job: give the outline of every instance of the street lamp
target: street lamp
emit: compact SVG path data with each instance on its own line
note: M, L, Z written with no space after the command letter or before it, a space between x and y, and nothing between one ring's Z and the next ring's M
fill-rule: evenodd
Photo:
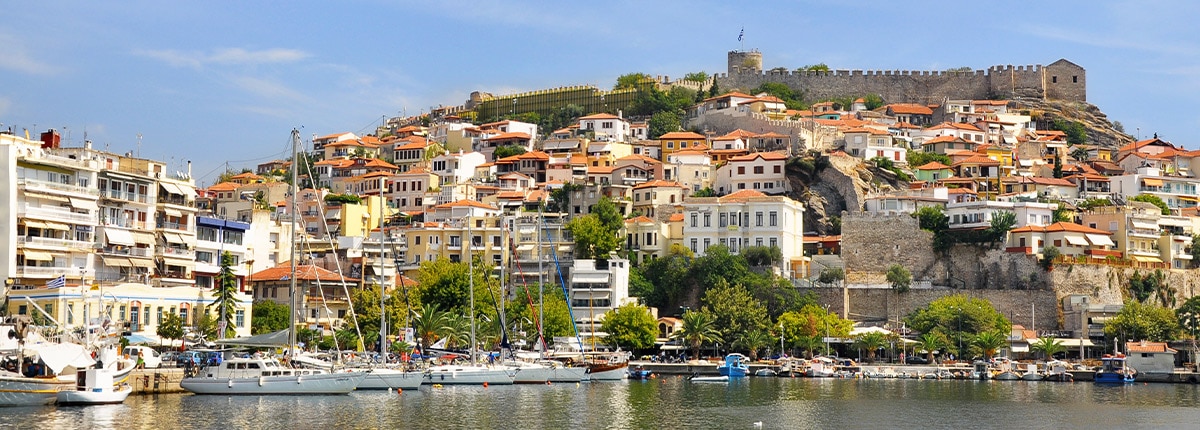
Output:
M784 356L785 351L784 340L784 326L782 322L781 321L779 325L780 329L780 345L781 343L780 357Z
M827 303L824 307L827 313L823 318L825 331L824 339L825 341L825 353L827 356L830 352L829 329L829 324L828 320L829 312L829 306Z

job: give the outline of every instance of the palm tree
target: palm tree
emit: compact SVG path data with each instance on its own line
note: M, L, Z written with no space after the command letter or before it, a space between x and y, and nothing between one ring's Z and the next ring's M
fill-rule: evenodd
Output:
M412 323L414 328L415 336L419 339L421 347L427 347L437 340L441 334L445 332L448 322L449 314L430 304L425 304L418 308Z
M927 352L927 358L930 364L934 362L934 353L939 350L943 349L946 344L946 340L944 336L934 332L924 333L918 340L916 347Z
M807 358L812 358L814 355L814 351L819 349L824 345L822 339L818 334L813 336L799 336L794 343L794 346L807 352Z
M466 315L453 314L447 313L447 322L442 331L439 335L447 340L447 347L452 348L459 345L464 345L469 342L470 328L470 321Z
M715 325L715 319L710 315L704 312L689 310L684 313L681 317L681 325L680 329L673 333L673 337L680 339L687 345L692 348L693 353L692 357L697 359L700 355L700 348L705 344L720 341L719 332Z
M763 348L774 343L775 338L765 331L761 330L753 330L742 335L738 340L734 342L734 346L740 348L744 348L748 351L748 355L751 361L756 361L758 358L758 351Z
M1056 339L1048 337L1042 338L1030 346L1031 350L1037 351L1042 353L1047 360L1055 354L1063 352L1067 349L1061 342Z
M1006 337L1000 331L987 331L977 335L972 344L979 348L987 359L991 359L1001 347L1005 345L1007 341Z
M888 344L888 339L883 333L877 332L869 332L858 335L853 344L853 348L867 350L867 361L872 363L875 361L876 351L882 348Z

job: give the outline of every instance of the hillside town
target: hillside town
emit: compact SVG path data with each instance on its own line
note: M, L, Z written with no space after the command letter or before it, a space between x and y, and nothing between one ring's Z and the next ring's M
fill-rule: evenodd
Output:
M562 87L501 96L475 92L464 104L417 116L389 118L369 133L328 130L305 138L301 155L232 169L212 183L197 183L190 168L94 148L90 141L69 148L57 130L0 133L0 251L7 313L79 326L91 290L114 300L107 317L153 344L170 343L161 327L175 315L194 342L287 329L265 323L275 309L290 309L289 283L298 282L294 313L313 345L376 348L381 312L393 321L390 341L427 346L442 337L412 329L424 314L462 309L467 278L476 279L473 305L507 323L515 336L492 328L489 343L511 336L533 346L540 331L555 348L636 350L672 356L743 350L747 355L836 349L851 355L861 334L878 328L920 344L931 360L1005 350L1016 358L1041 351L1085 359L1140 341L1138 348L1166 353L1194 334L1200 301L1191 301L1200 254L1200 177L1189 168L1200 152L1156 137L1130 136L1106 120L1101 131L1048 105L1059 102L1087 112L1082 68L1063 59L1047 67L993 69L993 76L1013 78L1013 89L1003 97L886 95L866 91L806 102L786 81L842 73L825 69L771 72L731 52L730 74L673 79L640 75L610 91L591 87ZM649 342L614 333L614 311L644 307L653 339ZM215 315L223 286L233 288L232 315ZM1042 73L1042 93L1015 84L1023 73ZM749 87L735 83L746 70L759 78ZM988 345L983 333L1001 332L1002 345Z

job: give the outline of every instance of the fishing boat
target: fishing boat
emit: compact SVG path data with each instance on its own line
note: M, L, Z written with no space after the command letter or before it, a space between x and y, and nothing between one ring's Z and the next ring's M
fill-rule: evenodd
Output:
M975 361L973 364L973 368L969 376L970 379L979 380L988 380L993 378L992 370L990 368L987 362L983 361Z
M0 406L21 406L53 404L59 391L74 388L76 379L75 370L93 366L96 362L81 344L46 342L29 324L27 318L11 320L0 325Z
M831 377L835 376L836 368L836 364L832 359L825 357L815 357L809 361L805 374L805 376L812 377Z
M764 367L754 372L754 376L759 377L771 377L778 376L778 372L771 368L766 368Z
M114 373L104 368L89 368L78 372L74 389L65 389L58 392L56 397L57 405L87 405L120 404L132 393L133 387L127 384L114 384Z
M333 372L322 369L292 368L281 364L277 359L256 355L251 357L229 358L216 365L203 368L196 375L184 378L180 383L181 388L195 394L252 395L346 394L354 390L368 373L364 371ZM292 180L289 188L290 236L296 238L296 221L298 217L296 201L298 163L292 163ZM297 286L296 266L297 262L296 240L292 240L290 256L291 272L288 276L291 301L290 307L296 310ZM296 335L296 312L289 312L288 338L286 342L290 357L298 357ZM297 161L300 138L298 130L292 129L292 159Z
M1059 360L1056 360L1045 363L1045 370L1044 380L1058 382L1073 382L1073 375L1067 371L1068 367L1067 363Z
M718 373L723 376L736 377L744 377L748 375L749 371L748 364L749 358L739 353L733 353L726 356L723 363L718 366Z
M628 353L609 352L611 353L599 353L591 354L591 358L586 362L586 366L589 380L594 381L618 381L628 378Z
M1021 379L1027 381L1040 381L1043 379L1043 375L1039 372L1036 364L1030 363L1025 365L1025 372L1021 375Z
M1126 358L1124 354L1117 353L1116 355L1106 354L1102 357L1102 367L1094 374L1094 382L1101 384L1121 384L1134 382L1136 377L1137 370L1127 365Z
M1008 358L1002 357L995 358L995 368L994 379L1004 381L1013 381L1021 379L1021 375L1014 370L1011 362Z

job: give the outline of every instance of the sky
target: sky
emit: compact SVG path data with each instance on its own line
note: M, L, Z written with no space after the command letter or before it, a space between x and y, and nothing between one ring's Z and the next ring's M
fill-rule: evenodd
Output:
M50 127L60 130L66 146L81 146L85 137L97 148L168 162L169 170L184 171L189 160L198 186L208 186L227 167L235 170L290 156L290 130L297 127L305 138L342 132L371 133L385 117L420 114L440 105L461 105L473 90L501 94L579 84L610 88L619 75L634 72L675 78L691 72L725 73L727 50L756 49L763 53L765 69L825 63L833 69L940 70L965 66L980 70L995 65L1049 64L1063 57L1087 69L1088 99L1131 134L1159 137L1191 149L1200 148L1200 110L1188 104L1200 99L1200 39L1192 30L1200 2L1178 1L935 2L715 1L616 1L583 3L530 1L376 1L206 2L142 1L101 2L69 1L7 3L3 8L4 23L0 29L0 127L35 136Z

